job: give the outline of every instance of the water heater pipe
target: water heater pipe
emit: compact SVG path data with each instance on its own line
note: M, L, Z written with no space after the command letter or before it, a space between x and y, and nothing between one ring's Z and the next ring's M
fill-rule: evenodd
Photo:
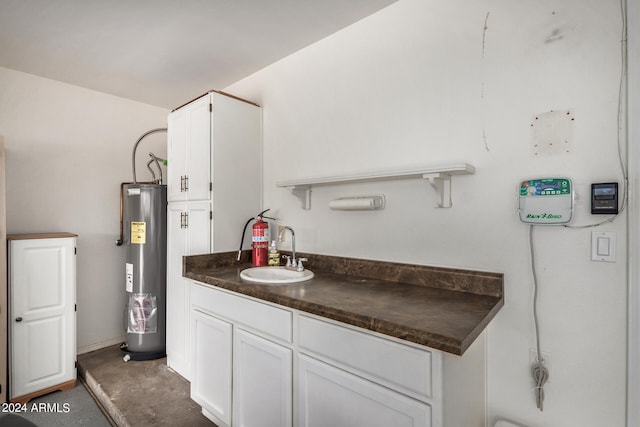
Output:
M149 155L151 159L147 164L147 168L151 171L153 178L154 182L156 180L155 175L153 171L150 166L152 162L155 162L157 168L159 172L160 177L158 181L158 184L163 184L163 177L162 170L160 164L161 161L163 165L167 166L168 162L166 159L160 158L156 156L151 152L150 151Z
M135 161L136 151L139 144L143 139L149 135L160 132L167 132L167 128L158 128L147 131L142 135L141 135L134 145L132 155L132 165L133 179L133 183L137 183L136 172L136 168Z

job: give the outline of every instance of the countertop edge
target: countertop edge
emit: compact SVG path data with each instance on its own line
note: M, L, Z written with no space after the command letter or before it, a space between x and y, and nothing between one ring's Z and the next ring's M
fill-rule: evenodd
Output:
M461 356L471 344L477 338L493 316L488 317L474 329L474 335L468 335L463 342L419 329L411 328L390 322L348 312L323 305L306 303L301 305L297 300L279 295L277 297L267 292L259 292L253 288L205 275L191 273L187 273L184 277L204 284L268 302L314 315L343 323L395 338L432 348L456 355ZM395 333L399 326L403 331L402 335ZM499 307L493 311L498 313Z
M327 255L304 253L297 253L298 257L309 258L305 265L309 270L327 271L343 275L372 278L395 282L453 290L488 296L502 297L503 291L504 275L500 273L447 267L420 265ZM187 256L183 258L183 272L218 268L236 266L249 262L251 255L251 251L246 250L241 252L241 264L236 260L237 252L226 252Z
M78 237L78 235L73 233L67 232L51 232L47 233L35 233L13 234L7 234L5 238L9 241L14 240L25 240L38 239L61 238Z
M409 325L381 319L374 316L349 312L337 307L306 301L280 294L271 293L267 288L263 288L241 284L227 278L216 277L211 273L218 269L232 267L241 268L241 265L226 261L219 263L207 261L206 266L201 262L206 259L196 255L197 262L189 262L194 260L193 256L184 257L183 270L183 277L212 286L271 303L350 325L398 339L446 352L454 355L461 356L481 334L499 311L504 306L503 287L503 276L498 273L491 273L479 272L480 280L488 275L493 281L500 280L490 286L496 288L498 292L479 293L465 291L466 286L458 287L454 286L452 291L480 295L473 298L490 298L491 306L479 321L471 327L463 338L457 338L440 334L421 328L414 328ZM457 274L461 272L466 275L472 277L472 272L458 269L451 269ZM428 286L422 283L408 283L398 282L407 285ZM416 271L424 271L419 268L410 273L413 277ZM438 274L442 274L443 268L437 267ZM210 254L209 257L216 257L223 254ZM398 264L390 263L391 268L396 268ZM431 288L442 288L440 285ZM376 264L386 264L381 261ZM402 277L402 273L395 276Z

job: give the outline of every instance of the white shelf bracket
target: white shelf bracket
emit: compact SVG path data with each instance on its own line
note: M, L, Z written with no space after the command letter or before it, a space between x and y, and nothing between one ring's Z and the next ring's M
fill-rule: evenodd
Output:
M423 178L428 180L430 185L436 192L439 196L440 201L436 203L436 207L443 208L449 208L452 206L451 195L451 175L443 173L426 173L428 174L423 174Z
M307 185L300 186L295 185L291 186L286 187L290 192L292 194L297 197L301 201L302 209L306 210L310 210L311 206L311 186Z

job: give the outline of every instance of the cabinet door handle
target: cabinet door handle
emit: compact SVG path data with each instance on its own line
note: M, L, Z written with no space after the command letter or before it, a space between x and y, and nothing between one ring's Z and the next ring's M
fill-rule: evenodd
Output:
M182 229L188 228L188 212L182 212L181 215L180 225Z
M181 192L184 192L185 190L185 176L183 175L180 177L181 181Z
M187 175L185 175L185 192L188 192L189 188L189 176Z
M18 317L14 320L17 322L21 322L23 320L22 317Z

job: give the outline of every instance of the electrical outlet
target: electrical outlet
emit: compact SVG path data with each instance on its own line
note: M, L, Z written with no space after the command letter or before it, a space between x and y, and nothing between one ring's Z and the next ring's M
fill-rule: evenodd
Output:
M277 240L277 236L281 236L281 240L278 242L282 243L286 242L286 233L282 233L281 235L282 230L284 230L286 226L282 225L278 225L278 233L275 240Z
M540 354L542 358L542 364L547 370L549 375L549 380L547 380L547 383L551 382L550 379L552 378L551 371L551 363L552 359L550 353L541 351ZM529 359L530 363L530 367L538 363L538 354L536 349L530 347L530 355Z

